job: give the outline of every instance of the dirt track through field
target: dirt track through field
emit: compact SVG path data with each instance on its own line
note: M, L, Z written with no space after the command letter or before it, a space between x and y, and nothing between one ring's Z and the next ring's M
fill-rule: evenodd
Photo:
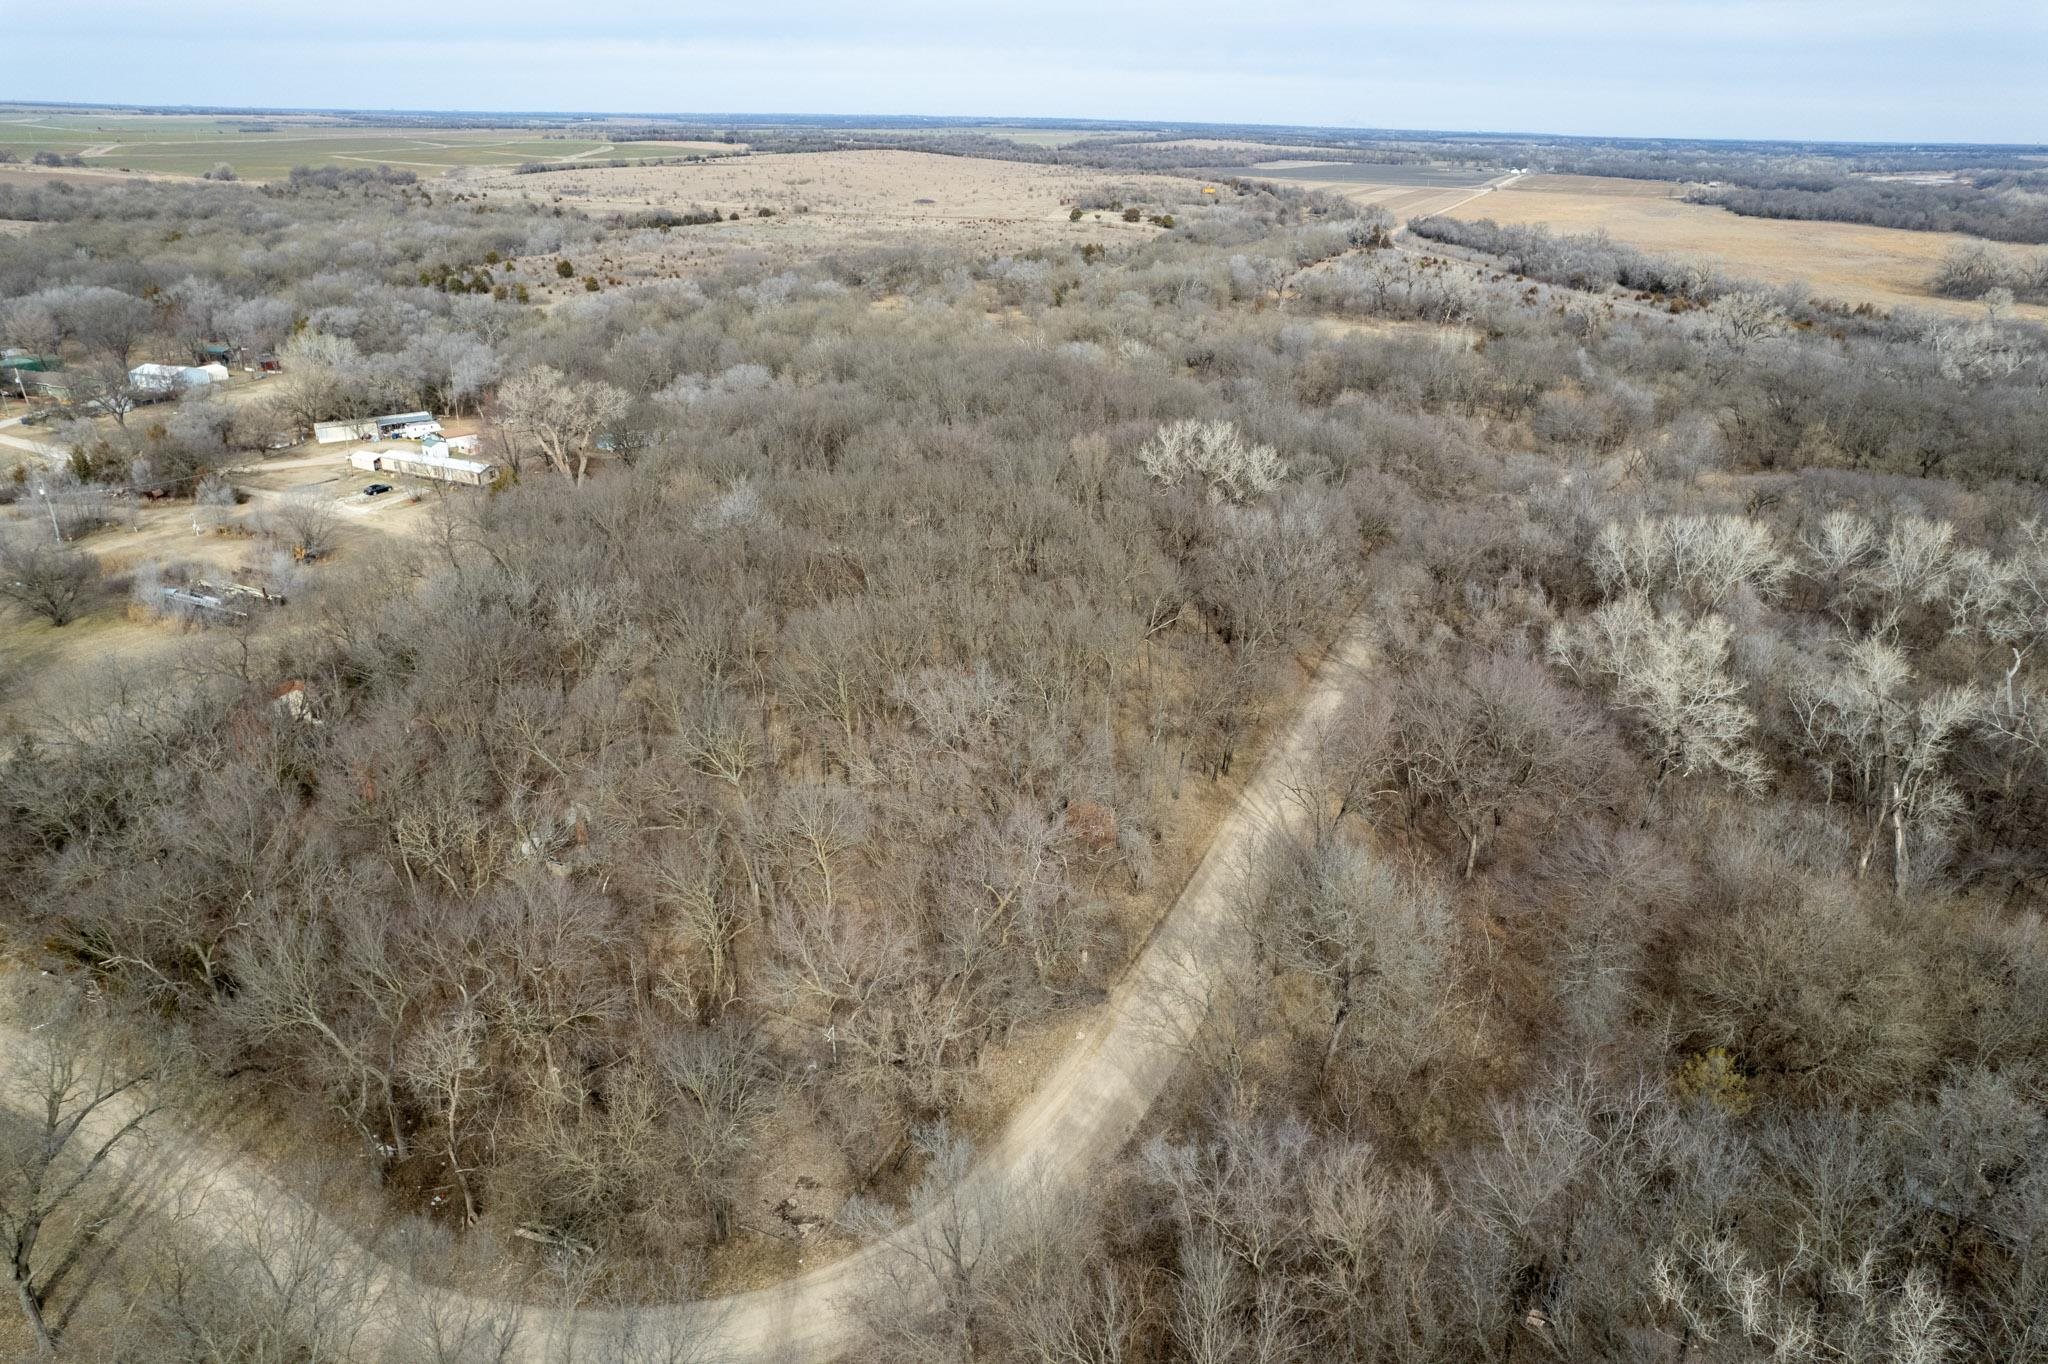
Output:
M1234 911L1240 885L1266 837L1303 827L1311 812L1301 796L1321 744L1361 686L1371 654L1369 623L1357 618L1319 666L1291 724L1279 733L1177 899L1118 986L1101 1022L1085 1032L965 1177L952 1204L976 1241L986 1231L984 1210L1037 1190L1080 1190L1128 1140L1181 1064L1221 972L1247 951ZM518 1335L503 1359L540 1361L572 1357L672 1357L652 1344L690 1340L688 1359L777 1361L831 1359L858 1345L861 1336L854 1303L879 1264L935 1227L913 1223L886 1239L771 1288L691 1304L572 1312L496 1302L430 1289L351 1244L319 1247L321 1258L355 1259L365 1273L354 1357L418 1358L421 1330L517 1321ZM160 1120L130 1158L153 1166L182 1227L191 1233L255 1242L280 1264L303 1245L309 1210L262 1167L236 1158L204 1134ZM116 1101L98 1112L83 1137L109 1132L133 1112ZM30 1041L15 1033L7 1049L20 1057Z

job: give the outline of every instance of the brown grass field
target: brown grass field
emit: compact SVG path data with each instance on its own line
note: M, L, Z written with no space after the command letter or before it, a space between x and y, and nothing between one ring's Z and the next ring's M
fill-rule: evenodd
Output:
M664 209L682 212L698 207L742 214L740 221L682 228L634 243L607 242L605 254L620 278L705 270L738 258L790 263L840 252L931 243L995 254L1054 243L1117 242L1156 234L1157 226L1124 223L1114 212L1089 213L1078 223L1068 218L1078 196L1103 188L1133 203L1176 203L1189 197L1188 180L903 151L852 151L809 154L766 154L696 165L581 169L527 176L479 168L460 173L465 187L494 195L529 196L598 215ZM543 273L539 282L556 293L554 277Z
M1326 190L1360 202L1384 207L1399 220L1445 212L1473 197L1477 190L1476 186L1438 186L1367 182L1318 176L1304 164L1271 163L1247 173L1251 176L1279 181L1291 187L1307 190Z
M1453 217L1546 225L1559 232L1578 233L1603 230L1615 239L1652 253L1712 258L1730 274L1774 285L1806 283L1818 297L1890 309L1905 307L1972 315L1982 312L1975 303L1937 298L1926 291L1926 282L1943 256L1968 237L1834 222L1811 222L1743 217L1718 207L1683 203L1684 187L1670 183L1597 177L1537 175L1448 209ZM2048 322L2048 306L2015 307L2016 314Z

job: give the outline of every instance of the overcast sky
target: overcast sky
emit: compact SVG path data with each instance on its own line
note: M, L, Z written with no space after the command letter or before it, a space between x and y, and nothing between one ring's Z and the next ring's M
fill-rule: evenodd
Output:
M1 28L0 98L283 107L1042 116L1679 136L2048 142L2048 0L1243 0L1229 5L1200 0L637 0L265 0L221 6L137 0L59 0Z

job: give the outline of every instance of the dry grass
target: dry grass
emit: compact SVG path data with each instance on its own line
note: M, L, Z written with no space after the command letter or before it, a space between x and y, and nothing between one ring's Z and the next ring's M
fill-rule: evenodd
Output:
M1474 186L1419 186L1408 184L1375 183L1318 177L1306 170L1295 170L1281 177L1288 186L1308 190L1324 190L1349 198L1357 202L1384 207L1399 220L1445 212L1473 198L1480 191Z
M479 169L465 173L466 186L496 196L531 197L598 214L703 208L742 214L740 221L678 229L632 250L608 242L609 271L625 278L696 272L737 258L789 264L837 252L929 244L993 255L1057 243L1114 242L1155 235L1156 226L1123 223L1113 212L1069 222L1075 200L1090 190L1114 186L1148 201L1176 202L1190 197L1191 184L1181 179L902 151L863 151L753 156L697 165L581 169L528 176ZM557 293L563 288L546 272L537 281L523 270L513 278ZM760 208L773 209L773 217L757 217Z
M63 628L52 627L16 607L0 607L0 739L28 728L31 717L87 691L109 662L144 669L169 667L207 628L142 618L132 610L125 580L146 562L187 565L238 580L249 557L275 548L256 529L283 496L334 498L340 515L333 534L335 563L313 570L321 578L381 562L425 533L430 523L432 489L413 480L381 476L399 489L369 504L352 497L362 485L379 477L348 468L347 453L354 445L298 448L234 476L251 500L229 510L198 507L186 500L143 502L117 524L83 536L75 546L97 558L111 580L107 597L91 611ZM42 532L35 508L26 502L0 509L0 531ZM428 498L414 503L407 494L422 489ZM0 457L0 476L6 476L11 461ZM288 623L290 607L270 624Z
M1674 182L1577 175L1536 174L1519 178L1511 187L1518 193L1549 193L1583 195L1608 198L1659 199L1683 199L1685 186Z
M1941 259L1951 248L1970 239L1958 234L1920 232L1843 223L1797 221L1742 217L1718 207L1682 202L1683 187L1663 182L1576 176L1532 176L1448 210L1456 218L1544 224L1559 232L1579 233L1602 230L1615 239L1656 254L1710 258L1732 275L1774 285L1806 283L1819 297L1886 308L1912 307L1975 316L1982 311L1975 304L1931 296L1924 285ZM2048 322L2048 307L2021 306L2014 313Z

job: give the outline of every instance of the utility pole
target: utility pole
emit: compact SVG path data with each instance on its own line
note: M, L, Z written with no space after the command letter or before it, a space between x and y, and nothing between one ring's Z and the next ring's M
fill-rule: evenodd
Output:
M37 488L37 495L43 500L51 521L55 541L60 544L64 541L58 520L55 514L54 507L45 488Z

